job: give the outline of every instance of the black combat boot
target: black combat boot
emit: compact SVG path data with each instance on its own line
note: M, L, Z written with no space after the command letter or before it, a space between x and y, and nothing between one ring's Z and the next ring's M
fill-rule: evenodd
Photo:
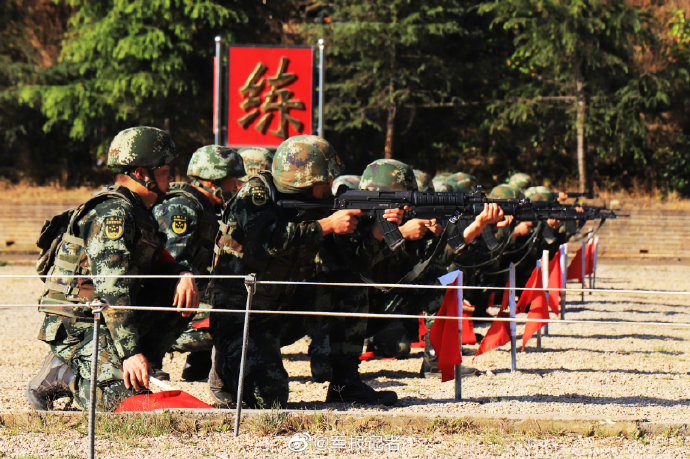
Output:
M226 391L222 380L216 371L215 360L215 346L212 351L212 359L211 357L212 365L208 377L208 383L211 394L218 403L228 406L235 403L235 399L230 393Z
M190 352L187 357L186 362L181 375L182 379L189 382L202 381L206 381L212 366L211 357L211 351L198 351L194 352Z
M394 391L386 390L377 391L362 381L358 372L358 363L353 365L341 365L333 368L334 377L329 386L326 399L326 403L357 403L371 405L384 405L389 406L395 404L398 399L397 395Z
M60 360L50 351L44 359L43 364L38 374L28 382L25 394L28 400L34 409L44 411L53 409L53 402L58 399L64 397L69 397L71 402L73 395L69 387L69 383L73 378L74 374L71 368Z

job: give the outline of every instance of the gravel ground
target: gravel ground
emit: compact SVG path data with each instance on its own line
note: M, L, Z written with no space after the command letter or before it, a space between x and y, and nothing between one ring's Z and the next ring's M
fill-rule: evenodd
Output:
M462 362L476 368L480 375L463 378L463 401L454 401L454 383L416 377L422 362L418 351L410 359L363 362L360 368L363 376L373 387L395 389L401 399L396 407L379 410L458 415L547 415L573 417L586 416L608 419L624 417L654 421L690 422L690 328L635 325L551 324L549 335L543 337L541 351L537 350L534 338L517 358L519 372L510 374L510 353L508 347ZM499 438L448 435L438 438L401 437L400 448L405 455L422 456L450 455L480 456L485 454L519 456L599 456L604 455L682 457L690 456L690 443L684 437L631 439L619 438L584 438L573 436L541 438L511 436ZM25 411L29 409L23 395L26 382L36 371L48 347L35 339L42 317L34 308L0 307L0 346L6 351L0 354L0 404L2 411ZM137 456L269 456L286 454L289 437L243 434L236 441L228 434L216 433L205 436L162 436L125 442L104 440L98 444L101 457L117 457L127 451ZM566 318L690 323L690 296L651 294L606 294L597 292L580 301L580 293L570 293ZM597 288L690 291L690 267L686 264L644 264L600 260ZM346 409L353 413L364 412L361 408L323 404L327 385L310 382L306 339L284 349L285 365L291 377L290 409ZM86 441L82 433L54 435L16 432L0 429L0 454L86 455ZM33 304L41 292L42 283L37 279L0 279L4 304ZM176 354L164 361L164 369L171 373L172 384L211 404L205 384L179 381L185 356ZM31 273L31 266L1 266L0 274ZM387 455L365 450L357 454ZM488 325L475 325L482 334ZM354 453L348 449L330 452ZM312 449L311 454L324 454Z

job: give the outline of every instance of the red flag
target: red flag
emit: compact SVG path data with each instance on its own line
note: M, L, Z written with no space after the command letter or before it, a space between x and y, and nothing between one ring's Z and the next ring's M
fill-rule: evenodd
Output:
M539 294L535 296L531 303L530 310L527 316L530 319L549 319L549 313L546 297L542 292L538 292ZM535 332L546 324L543 322L527 322L525 325L525 329L523 333L523 345L522 349L523 353L526 344ZM541 276L538 276L536 288L542 288Z
M494 307L495 296L495 292L491 292L487 301L487 310Z
M582 248L580 248L575 255L567 269L566 276L566 280L574 280L576 279L582 281L583 277L582 270Z
M454 366L462 361L459 343L459 328L458 319L436 319L433 324L429 333L429 338L432 346L438 358L438 367L442 373L442 382L454 379ZM445 294L443 301L437 316L458 316L457 289L448 289Z
M595 247L594 240L590 239L586 245L585 252L586 252L585 267L585 275L593 274L594 270L594 252Z
M524 312L527 306L532 302L534 297L538 294L544 294L539 291L527 290L523 290L516 306L516 313ZM540 288L542 284L541 279L541 270L535 267L526 284L524 288L536 288L538 283Z
M494 321L481 342L478 350L474 358L479 355L494 349L510 342L510 323L502 321ZM509 312L502 307L496 317L509 317Z
M193 328L197 330L208 328L210 328L210 317L208 317L198 322L192 324Z
M511 291L509 290L503 290L503 295L501 304L500 309L499 311L505 309L508 305L511 293ZM507 288L505 289L509 289L510 285L510 278L506 283L505 287Z
M561 283L562 279L560 265L560 252L559 250L549 264L549 306L554 313L554 314L559 314L560 297L560 290L562 287Z
M476 336L473 330L473 320L464 320L463 323L462 333L461 340L462 344L472 345L476 344ZM463 317L472 317L472 313L463 311ZM463 304L468 306L473 307L468 301L463 299Z
M207 409L214 409L214 406L209 405L187 393L179 390L171 390L148 394L143 394L131 396L125 399L115 411L117 413L139 411L150 411L169 408L184 408Z

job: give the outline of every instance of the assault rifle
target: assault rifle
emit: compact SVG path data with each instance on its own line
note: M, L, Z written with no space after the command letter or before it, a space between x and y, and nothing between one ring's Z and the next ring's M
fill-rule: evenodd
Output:
M584 198L589 199L598 198L599 194L592 193L588 192L565 192L565 197L569 199L574 198Z
M447 220L454 224L461 219L474 218L482 212L485 204L496 203L501 207L505 215L512 215L517 221L542 221L550 219L565 220L586 220L616 218L615 213L609 209L587 206L562 205L557 203L532 202L527 199L499 199L487 198L479 186L475 193L452 192L385 191L347 190L328 200L307 200L279 199L276 204L285 209L314 210L330 210L361 209L364 216L372 216L377 219L385 241L391 250L397 249L404 241L397 225L384 219L383 212L387 209L408 207L405 215L407 219L415 218Z

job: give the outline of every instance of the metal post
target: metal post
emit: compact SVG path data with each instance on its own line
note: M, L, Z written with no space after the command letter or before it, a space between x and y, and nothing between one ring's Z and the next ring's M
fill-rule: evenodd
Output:
M598 260L598 237L594 237L593 266L593 271L591 279L591 283L590 287L594 290L596 283L596 275Z
M561 293L561 297L560 312L561 320L565 320L566 296L567 272L567 257L567 243L560 245L560 257L561 279L561 284L563 288Z
M214 83L213 120L213 124L214 142L217 146L221 144L221 113L222 109L221 84L222 49L222 40L221 36L215 36L215 43L214 74Z
M540 350L541 350L541 344L542 330L540 327L537 331L537 349ZM538 273L541 268L542 263L541 260L537 260L537 266L536 264L537 270Z
M581 286L582 290L581 295L581 302L584 303L585 276L586 266L586 242L583 240L581 244L581 255L582 253L581 260Z
M505 293L509 294L509 314L511 319L515 319L516 315L515 288L515 265L511 262L509 266L509 290ZM516 338L516 322L512 320L509 324L511 343L511 372L517 372L516 363L516 353L517 349Z
M457 300L457 304L459 327L459 337L458 335L459 343L460 357L462 360L462 341L463 319L462 320L463 312L463 292L462 288L456 289ZM455 400L462 400L462 376L461 369L462 365L460 361L455 367ZM456 286L462 287L463 283L463 271L458 271L458 275L455 282Z
M549 265L549 250L543 250L542 255L542 267L543 265L542 274L542 285L544 289L545 287L544 293L546 301L547 307L547 312L550 307L549 302L549 274L550 274L548 269ZM544 331L544 335L548 335L549 330L547 322L543 327Z
M234 430L234 435L238 437L240 424L243 390L243 386L245 365L246 351L248 342L249 322L250 313L253 296L256 290L256 274L253 273L246 276L244 281L247 292L248 292L245 312L243 334L243 340L240 365L238 382L236 414Z
M318 123L317 132L320 137L324 137L323 117L324 95L324 75L325 71L324 62L324 55L325 39L321 38L318 40L319 52L319 88L318 111Z
M99 334L99 328L101 317L101 313L107 304L97 297L88 305L91 306L94 320L93 328L90 385L90 394L88 412L89 459L95 458L95 414L97 401L96 396L98 358L99 342L98 344Z

